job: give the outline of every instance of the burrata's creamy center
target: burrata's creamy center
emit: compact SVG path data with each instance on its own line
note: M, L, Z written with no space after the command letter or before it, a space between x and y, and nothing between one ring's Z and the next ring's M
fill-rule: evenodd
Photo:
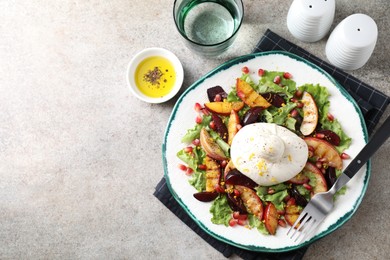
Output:
M250 145L254 145L254 149L258 149L257 152L259 157L272 162L276 162L276 161L280 160L283 155L285 149L283 140L278 136L276 135L272 135L266 136L262 135L258 135L254 137L254 141Z
M255 123L244 127L237 133L233 140L231 147L231 158L232 162L237 169L244 174L260 185L268 186L280 183L289 180L300 172L304 167L308 158L308 147L304 140L291 131L284 127L275 124L263 123Z

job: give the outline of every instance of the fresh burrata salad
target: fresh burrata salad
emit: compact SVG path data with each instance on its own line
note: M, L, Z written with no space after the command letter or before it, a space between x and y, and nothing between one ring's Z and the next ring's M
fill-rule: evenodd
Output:
M178 167L189 176L189 184L195 188L194 197L201 203L210 203L211 223L234 227L243 226L247 228L257 228L261 233L275 235L279 227L292 226L305 206L314 194L327 191L333 184L343 168L343 159L350 158L344 151L349 147L351 140L343 131L337 119L329 113L329 94L325 86L309 84L298 86L289 72L258 70L259 82L254 82L251 77L251 73L247 67L242 67L242 77L238 78L228 93L220 86L213 86L207 89L208 102L194 104L195 125L182 137L183 147L176 155L184 162Z

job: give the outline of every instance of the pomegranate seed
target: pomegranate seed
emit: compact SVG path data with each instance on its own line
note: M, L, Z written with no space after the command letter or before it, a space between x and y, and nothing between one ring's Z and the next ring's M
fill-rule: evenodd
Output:
M193 169L189 167L188 168L187 166L186 175L190 176L193 172Z
M261 76L263 76L265 74L265 70L263 69L259 69L258 71L258 75Z
M283 77L286 79L291 79L292 78L292 74L288 72L284 72Z
M290 199L291 197L292 196L288 195L284 198L284 202L286 202L287 203Z
M198 139L194 139L192 142L193 145L198 146L200 145L200 140Z
M197 124L201 124L202 122L202 117L201 116L197 116L195 120Z
M248 215L246 214L239 214L238 219L241 220L247 220L248 219Z
M240 214L239 211L234 211L233 213L233 217L234 219L238 219Z
M237 225L238 221L239 220L233 218L229 220L229 226L233 227Z
M245 99L245 95L242 91L238 91L237 94L237 96L241 99Z
M304 188L310 191L312 190L312 186L307 183L304 183L303 186Z
M350 159L351 158L349 154L348 156L348 154L343 152L340 156L341 156L342 159Z
M240 197L240 192L236 189L233 190L234 195L238 197L239 195Z
M238 219L237 222L238 225L245 226L247 223L247 221L242 219Z
M296 205L296 202L294 198L292 197L291 196L287 202L288 207L290 205Z
M334 116L332 114L328 113L327 116L328 120L332 122L334 121Z
M202 107L199 103L195 103L194 109L196 112L200 112L202 108Z
M209 115L210 113L207 109L203 108L201 110L204 115Z
M185 171L186 171L188 167L186 165L180 164L179 163L178 167L180 170Z
M224 168L225 168L228 162L226 160L222 160L220 163L221 167Z
M287 225L286 221L282 219L279 219L278 221L278 225L282 227L286 227Z
M201 170L207 170L207 166L203 164L199 164L201 165L198 165L198 169Z
M215 102L219 102L222 101L222 98L220 94L216 94L218 95L215 95L214 100Z
M299 98L302 97L303 93L303 91L299 90L298 89L295 93L295 97Z
M325 137L326 136L322 133L317 133L313 136L317 138L324 139Z
M219 193L224 193L225 191L223 187L219 185L216 185L215 187L215 191Z
M281 78L278 74L277 77L276 75L273 81L275 84L279 84L281 82Z
M216 125L214 121L211 121L209 124L210 128L214 130L216 129Z
M298 101L297 104L297 108L302 108L304 105L302 102Z
M299 112L295 109L293 109L290 113L293 118L294 116L294 118L298 116L299 114Z
M290 99L291 102L296 103L298 102L298 99L293 97L293 98Z
M193 151L193 147L191 146L186 147L184 148L184 152L188 153L192 153Z
M248 74L249 72L249 68L246 66L241 69L243 73Z

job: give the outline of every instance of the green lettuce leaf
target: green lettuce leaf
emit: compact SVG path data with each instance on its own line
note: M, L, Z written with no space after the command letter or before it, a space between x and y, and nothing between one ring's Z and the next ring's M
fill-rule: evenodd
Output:
M229 206L227 201L227 197L224 195L219 195L212 203L212 205L210 209L210 213L212 214L211 222L215 224L222 224L226 226L228 226L233 212Z
M330 103L328 99L329 95L327 88L323 87L318 84L316 85L310 84L306 84L298 88L302 91L307 91L312 95L316 102L318 108L319 114L319 121L323 129L327 129L333 131L339 136L341 141L339 146L335 146L339 153L340 153L347 149L350 145L352 141L351 138L346 135L337 119L335 119L332 121L329 120L328 117Z
M199 138L201 129L204 127L208 127L212 119L211 116L203 116L203 119L201 123L199 124L195 124L195 125L192 129L188 129L186 134L185 134L181 140L181 142L185 143L189 143L198 138Z
M266 228L264 223L255 216L253 214L249 214L248 217L248 223L249 227L254 228L255 228L261 233L267 235L265 234L269 234L269 233Z
M206 189L206 177L204 172L200 172L194 172L191 176L191 180L190 178L189 182L196 190L200 192Z
M290 79L285 79L283 76L283 72L270 71L266 71L264 75L260 78L258 85L254 88L260 93L272 92L277 93L283 93L289 98L293 97L294 94L296 90L296 82ZM283 87L278 84L273 83L275 76L280 76L281 81L280 84L284 86Z
M210 129L209 131L210 135L220 147L222 149L226 156L230 156L229 155L230 146L222 139L218 133Z

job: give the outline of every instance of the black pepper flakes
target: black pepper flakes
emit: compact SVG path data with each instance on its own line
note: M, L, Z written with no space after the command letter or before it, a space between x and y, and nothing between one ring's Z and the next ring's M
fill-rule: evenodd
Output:
M157 67L153 67L155 68L153 70L149 70L143 77L144 81L148 82L153 85L160 85L160 80L163 75L164 75L161 70Z

